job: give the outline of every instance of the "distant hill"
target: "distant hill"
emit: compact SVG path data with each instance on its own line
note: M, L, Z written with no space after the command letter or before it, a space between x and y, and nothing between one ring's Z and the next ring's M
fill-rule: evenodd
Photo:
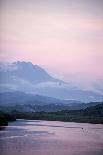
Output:
M103 101L102 103L94 106L87 107L84 111L84 115L93 116L103 117Z
M43 111L52 112L64 110L75 110L84 109L88 107L93 106L100 104L100 102L97 102L83 103L81 101L71 100L62 100L54 98L38 95L27 94L23 92L19 92L17 91L15 92L10 92L0 93L0 110L9 111L13 111L28 112L32 112Z
M53 98L57 98L63 100L75 100L85 102L92 102L90 101L97 102L95 101L99 102L103 101L103 95L92 91L87 91L80 89L76 87L73 87L68 83L58 79L56 79L47 73L44 69L37 65L34 65L30 62L24 62L16 61L18 62L8 63L0 63L0 92L9 92L20 91L28 94L33 93L31 94L36 94L44 96L48 96ZM25 97L26 99L26 96ZM18 102L18 99L17 100Z
M10 92L0 93L0 105L7 106L18 105L22 104L27 105L25 104L38 105L44 105L48 104L47 105L51 104L64 105L64 104L69 105L75 105L82 104L82 102L81 101L71 100L62 100L50 97L39 95L28 94L23 92L15 91L14 92Z

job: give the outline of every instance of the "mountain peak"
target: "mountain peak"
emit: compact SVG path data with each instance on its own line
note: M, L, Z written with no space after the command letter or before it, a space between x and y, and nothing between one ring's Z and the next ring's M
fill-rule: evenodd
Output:
M28 68L32 67L32 68L44 70L45 69L42 69L39 65L35 65L29 61L30 62L22 61L18 61L11 63L18 66L26 67L30 67Z
M24 65L30 66L34 66L31 62L19 61L15 61L17 62L13 62L12 64L22 66L26 66Z
M17 62L3 64L3 67L1 63L0 64L0 84L1 88L0 90L1 92L18 91L27 92L41 95L48 96L55 98L67 99L71 100L72 99L86 101L99 101L103 100L103 95L98 94L91 91L85 91L72 87L67 83L61 80L56 79L54 78L50 75L42 68L37 65L35 65L30 62L21 61L17 61Z
M46 71L37 65L35 65L30 62L20 61L16 61L18 62L15 62L8 64L5 65L5 64L2 65L6 67L2 67L1 74L3 78L4 75L4 79L6 77L10 77L10 79L14 78L14 76L17 81L17 78L20 78L18 79L27 82L25 81L29 81L31 84L31 82L36 83L44 82L49 81L54 79L53 77L49 75Z

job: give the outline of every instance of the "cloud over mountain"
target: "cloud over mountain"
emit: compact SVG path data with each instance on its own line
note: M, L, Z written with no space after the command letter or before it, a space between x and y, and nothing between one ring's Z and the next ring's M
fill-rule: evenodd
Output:
M43 95L57 98L62 99L69 99L80 100L85 102L92 101L102 101L103 99L103 95L100 94L92 91L85 91L80 89L76 87L72 87L70 84L58 79L56 79L50 75L42 68L37 65L34 65L30 62L24 62L16 61L18 62L8 63L0 63L0 92L1 92L20 91L28 93Z

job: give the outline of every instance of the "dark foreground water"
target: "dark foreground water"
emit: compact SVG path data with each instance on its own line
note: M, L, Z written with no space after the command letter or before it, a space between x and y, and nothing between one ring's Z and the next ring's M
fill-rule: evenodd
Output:
M10 123L8 127L5 128L5 130L0 131L0 155L103 155L103 125L98 124L96 125L84 123L75 123L63 122L45 121L17 120L16 122Z

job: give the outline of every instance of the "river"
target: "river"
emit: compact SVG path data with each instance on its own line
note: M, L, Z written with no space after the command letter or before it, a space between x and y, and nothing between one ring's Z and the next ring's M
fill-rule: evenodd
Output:
M8 124L10 125L4 129L5 130L0 131L0 155L103 155L103 125L99 124L78 123L67 122L49 121L44 121L24 120L18 120L16 121Z

